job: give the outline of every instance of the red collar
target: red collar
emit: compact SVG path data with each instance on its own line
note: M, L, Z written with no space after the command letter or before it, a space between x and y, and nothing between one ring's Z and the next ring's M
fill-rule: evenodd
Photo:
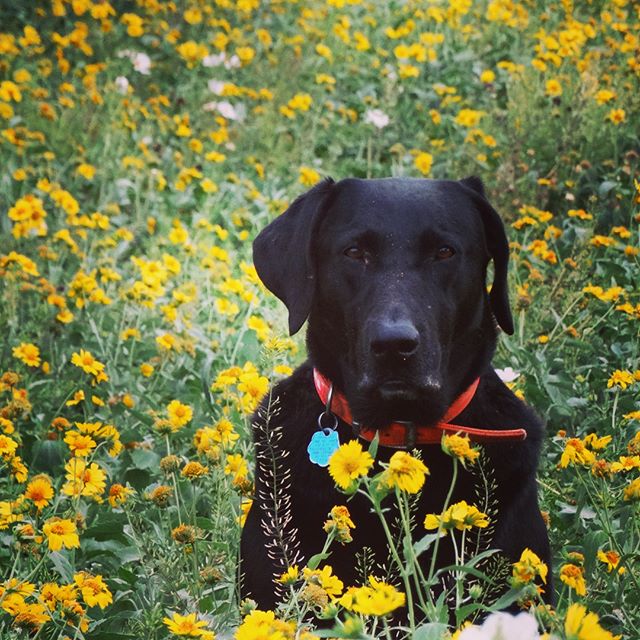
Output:
M480 443L492 442L498 440L524 440L528 433L523 429L498 430L467 427L451 423L468 405L474 396L479 383L478 377L451 405L441 420L434 426L415 425L407 422L393 422L383 429L378 430L354 423L347 400L344 395L334 390L330 410L345 422L353 426L356 435L370 442L378 432L380 445L396 448L411 448L415 445L440 444L443 433L462 433L468 435L472 441ZM313 374L315 387L321 401L325 406L333 383L314 367Z

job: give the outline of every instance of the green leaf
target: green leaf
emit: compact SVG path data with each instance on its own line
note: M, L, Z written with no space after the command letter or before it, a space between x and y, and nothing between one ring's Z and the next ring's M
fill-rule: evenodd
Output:
M502 596L490 606L480 603L471 603L461 607L456 610L456 619L458 624L469 618L470 616L479 611L490 612L501 610L506 608L515 602L522 594L521 590L514 590L512 589Z
M312 570L317 569L319 565L322 561L327 559L331 554L331 552L324 553L319 553L312 556L307 563L307 567Z
M416 556L420 555L429 549L434 542L440 537L440 533L434 533L432 534L428 534L419 540L415 542L413 546Z
M144 470L159 469L160 456L156 452L146 449L135 449L130 453L132 461L136 468Z
M74 569L66 556L59 552L51 552L50 557L56 571L65 582L72 582L73 580Z
M49 440L43 440L36 442L32 450L33 460L32 464L34 469L53 474L55 469L63 465L65 460L66 447L61 441Z
M376 430L376 434L370 444L368 449L368 453L372 456L371 457L375 459L377 454L379 443L379 434Z
M436 622L431 622L417 627L411 637L414 640L440 640L446 636L448 628L447 624Z

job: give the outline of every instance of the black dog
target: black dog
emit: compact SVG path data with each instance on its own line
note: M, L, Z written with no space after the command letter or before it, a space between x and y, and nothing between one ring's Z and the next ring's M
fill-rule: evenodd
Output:
M457 424L495 431L522 429L527 439L488 438L484 447L495 481L496 518L492 545L513 562L527 546L549 565L549 538L538 506L535 476L543 429L538 417L501 382L490 363L496 344L497 324L507 333L514 332L507 291L508 244L501 219L486 199L479 178L458 181L402 179L324 181L296 200L288 210L260 233L254 244L254 264L263 283L288 307L290 332L297 332L308 317L308 360L274 389L255 416L256 496L242 533L242 596L254 598L263 609L275 605L277 589L273 579L294 562L302 563L321 550L325 537L322 526L331 507L347 500L335 488L327 470L311 462L307 449L324 407L314 386L313 369L320 371L347 400L357 427L384 430L393 421L407 422L406 444L411 447L416 435L412 425L433 425L441 420L454 400L479 377L479 385L470 403L456 419ZM329 563L347 586L362 582L356 571L356 553L368 546L382 563L389 555L382 529L367 503L357 496L347 504L356 525L351 545L334 545ZM417 517L441 512L452 475L452 463L437 444L420 446L423 460L431 472L419 499ZM476 502L471 474L461 473L451 501ZM342 444L354 438L353 426L340 420L337 429ZM452 564L451 549L442 546L437 566ZM491 259L495 269L490 295L486 288L486 272ZM395 450L381 445L377 458L387 461ZM431 559L427 551L420 559L427 565Z

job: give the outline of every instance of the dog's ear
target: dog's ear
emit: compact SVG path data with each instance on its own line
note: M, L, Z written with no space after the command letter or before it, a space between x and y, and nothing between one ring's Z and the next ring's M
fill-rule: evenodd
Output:
M289 313L289 329L291 335L295 334L301 327L309 314L315 289L315 276L311 250L313 234L332 188L334 182L331 178L327 178L296 199L287 210L262 230L253 242L253 257L256 270L264 285L285 304Z
M503 223L498 213L489 203L486 197L483 182L477 177L473 176L459 181L478 195L474 198L482 217L488 251L494 263L494 279L489 296L492 311L500 327L508 334L513 334L514 326L509 301L507 275L508 269L509 247Z

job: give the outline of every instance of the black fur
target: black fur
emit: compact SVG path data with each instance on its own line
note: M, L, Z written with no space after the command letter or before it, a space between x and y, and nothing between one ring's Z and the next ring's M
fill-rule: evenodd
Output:
M379 428L395 419L431 425L439 420L453 400L479 375L481 383L471 403L456 420L457 424L496 429L525 428L528 438L523 442L502 441L483 446L496 480L497 517L493 542L513 562L527 546L549 564L549 546L546 529L539 510L535 477L543 428L535 413L502 383L491 366L498 326L510 334L513 330L507 287L508 245L501 219L485 198L482 183L476 177L458 182L402 179L325 181L301 197L258 236L254 244L255 265L262 280L288 307L292 333L309 317L307 340L309 359L271 392L279 407L269 427L283 430L277 454L290 478L289 530L303 561L321 550L325 537L322 526L332 506L346 503L346 497L337 492L327 470L310 462L306 449L323 407L313 386L312 367L320 369L347 398L356 420ZM274 606L277 597L273 578L287 569L281 557L267 554L268 542L261 521L270 519L268 480L257 464L256 495L242 534L242 596L254 598L262 608ZM334 545L329 562L346 586L358 583L354 557L364 547L371 547L380 563L389 560L384 535L367 502L356 496L347 503L356 527L351 545ZM419 523L427 513L440 513L451 481L452 462L437 445L422 447L422 457L431 472L416 508ZM477 502L472 474L461 470L452 501ZM264 434L266 401L255 417L254 436L257 456L268 455ZM486 271L489 260L494 262L494 279L490 295L486 294ZM444 543L437 565L452 563L452 550ZM353 438L351 427L341 422L338 427L341 443ZM380 446L378 459L387 461L394 451ZM421 561L431 562L427 552Z

